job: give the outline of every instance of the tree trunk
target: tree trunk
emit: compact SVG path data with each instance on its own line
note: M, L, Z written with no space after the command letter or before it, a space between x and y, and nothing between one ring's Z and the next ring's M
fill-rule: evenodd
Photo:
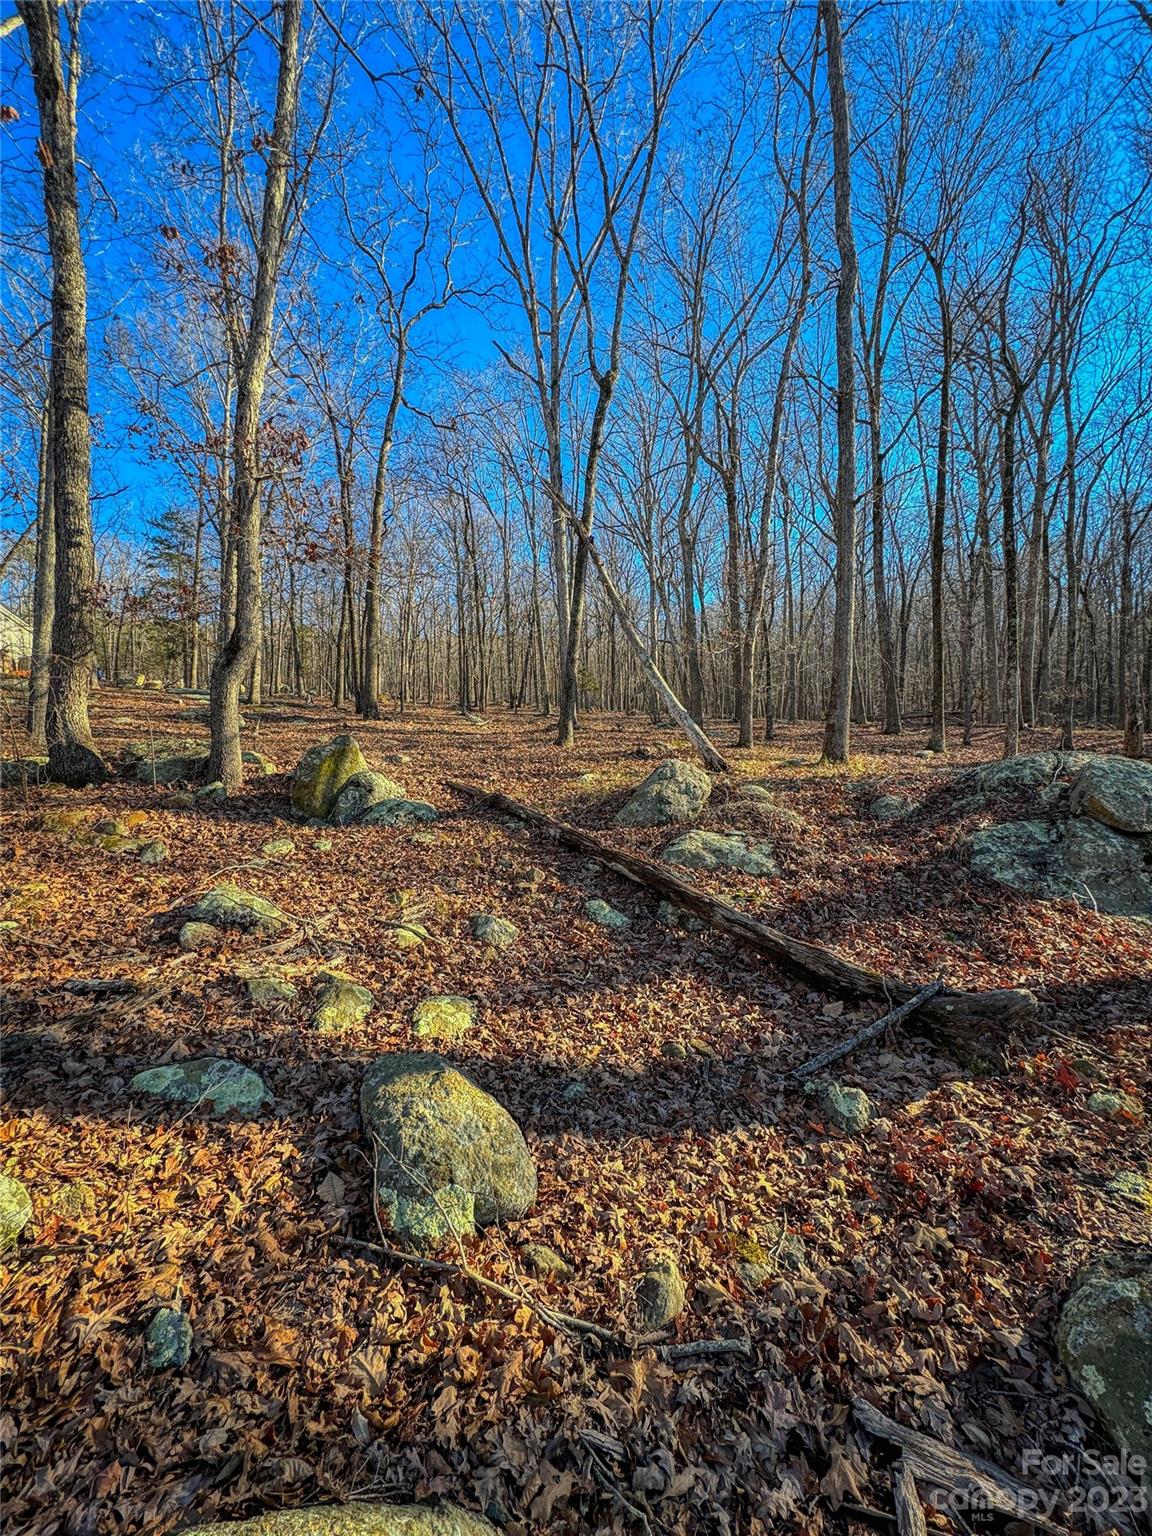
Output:
M239 727L239 690L253 663L260 639L260 561L261 505L258 434L266 375L271 352L275 297L285 244L289 164L294 141L300 85L300 39L302 0L283 0L275 114L268 158L251 314L237 385L233 448L232 523L234 534L237 585L235 612L230 633L213 666L210 691L211 752L208 776L221 782L229 795L241 786L243 774Z
M80 41L72 33L66 83L58 7L50 0L19 0L17 12L25 24L38 109L46 223L52 270L49 408L52 431L49 446L55 534L55 586L45 730L52 776L73 787L104 780L108 771L96 750L89 721L89 695L95 659L96 578L90 502L90 441L88 407L88 356L86 330L86 278L80 232L76 168L76 98Z
M55 571L56 549L54 500L52 490L52 463L50 409L46 401L42 414L38 493L36 562L33 621L33 633L28 711L28 729L33 748L41 752L47 748L47 718L51 653L51 636L55 604Z
M845 80L838 0L819 0L819 12L827 44L827 65L832 122L835 237L841 265L836 298L837 403L837 466L835 508L836 573L832 667L822 757L831 762L847 762L850 750L856 560L854 309L857 279L857 260L852 224L849 113Z

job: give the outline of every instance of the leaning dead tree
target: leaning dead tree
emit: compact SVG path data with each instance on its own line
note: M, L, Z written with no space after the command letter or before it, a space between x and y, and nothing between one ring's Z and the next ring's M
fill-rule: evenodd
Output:
M505 795L455 781L445 781L448 789L530 824L624 877L649 889L766 958L811 987L853 1000L877 1001L898 1006L921 996L922 986L889 977L846 960L825 947L793 937L754 918L733 905L697 887L653 861L608 847L591 835ZM930 996L921 998L916 1014L925 1034L964 1052L993 1052L1009 1026L1025 1022L1037 1008L1036 996L1023 987L970 993L944 986Z

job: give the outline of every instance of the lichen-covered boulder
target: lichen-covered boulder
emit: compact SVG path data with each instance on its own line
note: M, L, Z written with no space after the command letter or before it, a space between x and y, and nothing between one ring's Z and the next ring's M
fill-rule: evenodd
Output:
M470 926L473 937L489 946L499 949L507 948L514 944L519 936L519 928L509 920L487 913L479 913L470 918Z
M537 1172L521 1131L505 1108L462 1073L432 1053L399 1053L381 1057L366 1071L361 1093L361 1114L374 1151L377 1202L381 1219L405 1241L419 1247L433 1246L455 1232L472 1233L477 1227L520 1218L536 1201Z
M1152 836L1136 836L1119 832L1092 817L1078 816L1067 822L1058 844L1053 874L1054 883L1083 905L1111 915L1137 917L1152 917Z
M1070 807L1074 815L1088 816L1120 832L1132 834L1152 834L1152 764L1117 756L1101 756L1094 759L1077 775L1070 792Z
M0 788L12 789L30 785L37 785L49 782L48 761L47 756L33 756L24 758L0 759Z
M897 820L910 812L915 803L908 797L898 794L885 794L874 799L869 806L869 814L873 820L883 823Z
M726 834L694 830L683 834L666 847L661 856L663 862L681 867L708 870L734 870L753 875L773 875L778 871L771 847L767 844L750 844L741 834Z
M1136 1095L1121 1091L1107 1090L1098 1090L1090 1095L1087 1101L1087 1107L1090 1112L1120 1123L1136 1124L1144 1119L1144 1110L1142 1102Z
M179 947L183 950L191 952L212 948L222 940L223 935L220 929L210 923L195 921L189 921L182 924L179 931L178 940Z
M1036 820L1007 822L975 832L970 839L971 867L974 873L1019 892L1054 898L1055 892L1049 875L1058 834L1051 824Z
M345 784L355 775L367 770L367 765L355 736L344 734L308 749L300 760L292 776L291 803L298 815L307 818L324 818L328 816Z
M1006 796L1043 788L1059 779L1070 777L1091 760L1092 754L1077 752L1046 751L1020 755L975 767L958 774L953 782L955 788L992 797Z
M315 995L316 1006L313 1016L313 1024L320 1035L340 1034L360 1024L368 1015L374 1005L374 995L366 988L355 983L346 977L328 974Z
M208 924L220 929L230 929L267 935L276 934L290 922L290 918L272 903L231 883L227 882L209 891L198 900L188 913L188 923Z
M247 992L251 1001L259 1007L273 1007L293 1001L297 995L297 989L293 983L284 978L274 975L251 976L247 980Z
M621 931L630 927L631 919L625 914L612 907L608 902L598 898L594 898L585 902L584 911L586 917L598 926L617 931Z
M528 1243L519 1248L519 1259L532 1275L542 1279L553 1278L561 1280L573 1278L574 1270L564 1257L548 1245L533 1243Z
M498 1536L496 1528L486 1519L449 1502L433 1505L355 1502L347 1504L276 1510L239 1521L209 1523L196 1528L196 1536Z
M417 1004L413 1012L414 1033L418 1038L433 1040L456 1040L469 1031L475 1023L477 1012L475 1003L469 998L453 995L440 995L426 998Z
M176 1062L144 1070L133 1077L129 1085L131 1091L156 1097L175 1103L205 1107L210 1113L220 1115L231 1112L247 1117L256 1115L272 1097L261 1078L255 1071L236 1062L221 1058L206 1057L182 1062Z
M875 1110L867 1094L860 1088L847 1086L834 1081L824 1086L820 1094L820 1103L828 1119L839 1129L849 1134L857 1134L865 1130L875 1117Z
M32 1202L25 1185L14 1177L0 1174L0 1254L11 1247L32 1216Z
M705 770L693 764L674 759L667 759L656 767L635 790L614 818L617 825L637 827L694 822L700 814L711 795L711 779Z
M366 768L353 774L345 781L327 814L327 819L335 825L346 825L359 821L368 809L383 801L404 799L405 793L403 787L385 775Z
M153 1371L182 1367L187 1364L191 1354L192 1332L190 1320L184 1311L177 1307L162 1307L154 1315L148 1327L145 1339L145 1364Z
M147 865L154 865L164 862L167 857L167 847L161 840L150 840L140 849L139 858L140 862Z
M293 840L287 837L270 839L261 846L261 853L267 857L282 857L292 854L295 850L295 844Z
M679 1267L674 1258L666 1255L655 1260L641 1278L636 1293L638 1320L643 1331L651 1332L664 1328L681 1314L686 1304L685 1284Z
M438 819L439 812L429 802L401 797L382 800L370 806L359 819L362 825L378 825L392 827L425 824Z
M1056 1335L1061 1359L1076 1387L1090 1400L1115 1442L1131 1455L1152 1459L1152 1250L1143 1252L1107 1255L1076 1275L1061 1314Z

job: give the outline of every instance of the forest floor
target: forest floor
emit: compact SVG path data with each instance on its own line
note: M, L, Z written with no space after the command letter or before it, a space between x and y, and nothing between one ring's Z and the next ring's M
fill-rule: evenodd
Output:
M28 1184L35 1217L1 1269L4 1341L1 1425L8 1530L32 1535L167 1532L208 1519L359 1496L451 1497L496 1519L510 1535L885 1530L892 1506L885 1451L850 1416L855 1397L1051 1490L1074 1486L1075 1468L1027 1473L1026 1451L1075 1457L1105 1442L1055 1359L1054 1320L1069 1276L1104 1243L1148 1241L1149 1210L1108 1191L1117 1172L1148 1172L1150 1133L1088 1112L1093 1087L1149 1094L1152 926L1016 896L971 876L947 783L956 765L999 757L996 731L942 761L914 756L924 741L857 730L850 769L819 767L817 726L781 727L774 742L733 756L739 775L768 779L809 828L776 836L780 877L693 876L770 922L899 978L968 987L1029 986L1044 1006L997 1076L980 1076L918 1037L913 1023L841 1063L839 1079L866 1088L882 1116L860 1137L837 1133L784 1073L875 1016L809 991L712 932L684 933L657 922L655 897L445 789L446 778L497 788L635 852L656 853L670 834L611 825L624 792L650 771L637 748L685 756L679 739L642 719L592 716L572 752L558 750L546 721L499 711L475 725L444 709L360 724L325 707L290 704L244 736L287 771L310 744L353 729L369 761L444 811L430 833L370 826L313 830L289 819L287 774L253 780L223 808L172 807L173 791L119 777L98 790L5 792L5 1091L0 1168ZM468 1260L482 1274L619 1333L634 1327L634 1285L653 1252L674 1254L688 1282L679 1340L747 1335L752 1356L683 1365L583 1344L467 1281L391 1263L347 1241L376 1239L357 1093L366 1062L413 1043L411 1009L422 997L445 992L475 998L480 1022L446 1054L507 1106L524 1131L541 1175L538 1203L520 1223L467 1241ZM126 1091L134 1072L159 1062L211 1053L256 1067L276 1100L260 1119L236 1123L155 1107ZM238 938L216 953L185 953L154 920L224 878L269 898L308 924L275 941ZM306 997L268 1012L249 1002L243 978L270 968L300 981L334 961L373 991L377 1004L363 1025L335 1040L311 1031ZM108 758L141 738L205 736L186 697L105 690L95 700L95 734ZM167 844L168 860L154 867L41 829L42 812L61 806L142 813L142 832ZM190 1310L195 1342L187 1368L153 1375L143 1367L143 1332L156 1306L178 1299ZM517 1259L524 1242L548 1243L571 1262L571 1279L532 1280ZM467 917L483 910L513 919L521 938L498 952L470 939ZM928 798L912 819L884 827L867 818L868 800L887 791ZM62 990L74 977L130 979L134 994L93 998ZM600 895L634 919L624 935L585 919L588 897ZM748 829L750 814L717 791L701 825ZM391 926L400 911L425 923L434 942L400 952ZM741 1279L748 1260L772 1271L760 1289ZM266 858L263 843L289 836L294 852ZM1118 750L1103 733L1081 745Z

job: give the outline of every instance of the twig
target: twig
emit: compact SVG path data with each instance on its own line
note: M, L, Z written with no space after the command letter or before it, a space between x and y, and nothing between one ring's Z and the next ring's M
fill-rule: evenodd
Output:
M888 1028L904 1020L923 1004L942 990L943 982L938 978L926 986L914 996L871 1023L845 1041L813 1058L793 1071L790 1076L796 1079L807 1078L832 1063L841 1059L884 1032Z
M893 1489L899 1536L927 1536L927 1525L912 1470L907 1461L902 1458L893 1469Z

